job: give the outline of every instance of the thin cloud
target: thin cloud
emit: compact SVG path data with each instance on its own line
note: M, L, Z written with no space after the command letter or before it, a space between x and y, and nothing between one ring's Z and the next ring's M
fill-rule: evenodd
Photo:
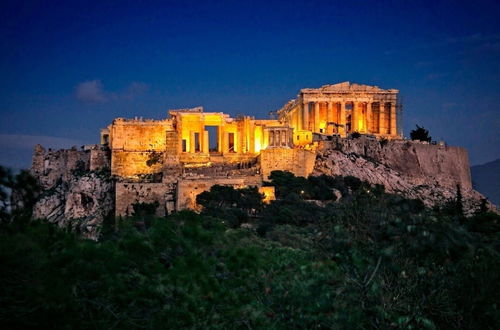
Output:
M102 84L100 80L93 80L87 81L78 84L75 91L75 95L78 100L84 103L105 103L109 99L104 93Z
M132 82L125 91L122 95L118 96L126 99L132 99L141 94L145 93L149 88L150 87L146 84L141 82Z
M446 41L450 44L457 44L455 43L464 44L469 43L498 41L500 38L500 34L491 34L485 35L481 33L477 33L473 34L459 37L448 38Z
M85 81L77 85L75 89L75 96L78 101L88 104L100 104L112 101L127 100L131 100L147 91L149 87L147 84L140 82L133 82L123 90L119 92L110 92L105 90L101 81L97 79L95 80Z
M46 136L23 135L17 134L0 134L0 148L25 149L29 149L33 150L34 146L38 144L42 145L43 147L57 149L65 148L69 148L73 146L80 146L84 144L82 141L60 137Z
M383 52L386 55L391 55L410 51L412 52L443 47L466 47L464 46L475 48L480 47L485 50L492 48L496 49L497 45L500 40L500 34L491 34L485 35L481 33L476 33L457 37L450 37L445 39L437 40L431 42L417 43L412 44L408 47L396 49L389 49ZM476 45L477 47L471 46Z
M0 165L17 170L29 168L31 165L33 152L35 145L40 144L45 148L60 149L70 148L73 146L79 147L85 144L83 141L59 137L47 136L19 135L20 134L0 134Z

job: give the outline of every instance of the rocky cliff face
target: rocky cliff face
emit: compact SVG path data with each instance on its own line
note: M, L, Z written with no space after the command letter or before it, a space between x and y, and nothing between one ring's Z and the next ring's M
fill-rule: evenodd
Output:
M457 195L457 186L460 187L463 198L465 213L471 213L478 206L484 196L472 189L467 152L464 148L432 145L419 142L396 140L379 140L363 136L357 139L343 139L321 142L317 156L313 175L325 174L330 175L354 176L371 183L384 185L387 192L401 194L405 197L422 200L428 207L455 199Z
M91 172L91 152L87 150L78 150L74 148L69 150L47 151L37 145L33 158L32 173L39 183L43 191L33 210L33 217L43 219L62 227L80 233L83 237L96 240L99 236L101 225L105 217L114 213L114 182L107 173L105 168L97 168Z

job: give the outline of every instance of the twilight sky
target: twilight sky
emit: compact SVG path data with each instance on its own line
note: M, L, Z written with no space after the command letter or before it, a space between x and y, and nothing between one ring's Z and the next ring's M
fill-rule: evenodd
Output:
M32 147L37 143L53 147L98 143L100 129L117 117L165 118L168 109L203 105L207 111L222 111L232 115L247 114L262 118L296 96L300 88L313 87L346 81L399 89L403 100L405 136L417 123L428 129L434 139L443 139L449 144L467 147L472 166L500 158L500 1L344 1L147 1L142 4L137 1L4 1L0 5L0 164L16 167L29 167Z

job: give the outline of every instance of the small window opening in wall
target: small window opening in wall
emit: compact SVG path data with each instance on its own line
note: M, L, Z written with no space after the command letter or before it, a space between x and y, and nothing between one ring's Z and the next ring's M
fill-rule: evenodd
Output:
M187 143L186 139L182 139L182 152L187 152Z
M231 152L235 152L234 143L234 133L228 133L228 151Z
M324 129L322 128L320 128L320 133L323 133L324 131Z
M300 135L297 135L297 140L300 140Z
M194 152L200 152L200 141L199 136L200 136L199 132L195 132L194 135L194 150L195 148Z

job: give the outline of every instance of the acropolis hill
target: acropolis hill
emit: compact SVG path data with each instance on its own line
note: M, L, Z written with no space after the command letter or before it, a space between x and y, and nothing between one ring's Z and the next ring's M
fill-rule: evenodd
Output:
M196 196L216 184L238 187L258 186L268 202L274 198L274 187L263 187L263 183L274 170L290 171L298 176L321 175L353 175L374 184L383 184L388 192L400 193L411 198L418 198L431 205L454 197L460 185L466 205L471 208L483 197L472 189L467 151L462 148L404 140L401 128L402 109L398 97L399 90L343 82L314 89L310 88L302 89L297 97L276 111L277 119L258 119L248 116L233 118L221 112L205 112L202 107L169 110L167 119L160 120L116 118L108 127L101 130L101 144L66 150L48 151L37 145L33 158L32 172L47 192L35 207L34 216L65 224L74 219L84 219L81 231L94 235L95 228L106 214L113 210L116 216L126 216L133 212L132 205L139 202L158 202L157 214L161 216L182 209L197 209ZM111 171L112 180L102 176L105 170Z

